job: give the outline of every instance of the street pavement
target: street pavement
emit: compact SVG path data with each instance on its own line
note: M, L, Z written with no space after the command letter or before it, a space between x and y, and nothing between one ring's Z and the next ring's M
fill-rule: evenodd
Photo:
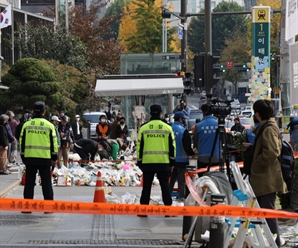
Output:
M51 214L38 213L26 214L15 212L0 211L0 247L110 247L166 247L170 248L179 247L183 247L182 234L182 216L168 218L160 216L151 216L144 218L135 216L113 215L92 215L84 214L80 215L55 213ZM55 200L75 201L86 202L93 202L94 192L94 187L86 186L79 186L61 187L53 186ZM17 172L7 175L0 175L0 197L19 198L23 198L23 186L20 185ZM298 247L298 225L290 227L284 222L280 222L280 229L283 235L286 236L287 243L285 247ZM127 192L137 195L141 193L141 187L112 187L112 192L119 197L123 196ZM41 186L36 186L34 199L43 199ZM160 196L160 187L153 187L151 196ZM191 247L200 247L200 244L193 242Z
M0 247L89 247L182 247L182 217L169 217L154 216L143 218L135 216L113 215L89 215L59 214L55 213L51 214L38 213L26 214L15 212L9 212L1 211L0 218ZM93 202L94 192L94 187L86 186L58 187L53 187L55 200L75 201L86 202ZM1 197L19 198L23 198L23 186L19 185L16 172L9 175L0 175ZM112 192L120 197L127 192L137 195L141 193L141 187L112 187ZM36 186L34 199L43 199L41 186ZM160 196L160 187L153 187L151 196ZM194 242L192 247L199 247L198 243Z

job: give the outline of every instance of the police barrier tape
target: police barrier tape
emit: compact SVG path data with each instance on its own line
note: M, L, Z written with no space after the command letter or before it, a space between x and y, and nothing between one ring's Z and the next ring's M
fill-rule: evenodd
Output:
M78 214L100 214L107 215L105 214L116 215L142 215L163 216L167 215L184 216L222 216L237 217L274 218L291 218L298 219L298 214L279 210L264 209L244 207L225 205L219 204L211 207L207 206L163 206L143 205L99 203L74 202L50 200L34 200L28 199L6 198L1 198L0 203L0 211L47 212Z

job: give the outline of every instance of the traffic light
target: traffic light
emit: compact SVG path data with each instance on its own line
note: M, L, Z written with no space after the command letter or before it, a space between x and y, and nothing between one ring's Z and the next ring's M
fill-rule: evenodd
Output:
M171 11L168 10L163 8L162 11L162 18L166 19L170 19L171 17Z
M204 71L205 55L203 54L201 54L197 56L194 56L194 86L197 87L204 87L204 77L205 73Z
M190 72L186 72L185 74L184 83L184 92L186 95L190 94L193 90L193 81L192 76L194 75Z
M248 72L251 70L245 65L247 64L235 64L234 66L238 71L239 72Z

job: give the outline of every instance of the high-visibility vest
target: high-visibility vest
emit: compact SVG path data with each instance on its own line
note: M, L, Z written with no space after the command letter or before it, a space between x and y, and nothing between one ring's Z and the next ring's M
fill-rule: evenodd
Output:
M34 158L51 159L52 155L57 155L58 149L58 145L56 133L54 125L45 119L41 118L35 118L31 120L24 123L20 136L21 155L24 155L24 158ZM23 140L23 136L25 136L24 144L22 144ZM22 151L22 145L24 145L24 149ZM51 147L53 147L53 151L51 151Z
M170 163L169 146L170 146L169 141L169 136L171 136L174 148L175 148L175 138L171 126L160 120L151 120L151 121L143 125L140 129L138 136L137 154L138 160L141 156L142 164L163 163ZM142 139L144 144L142 154L140 154L140 143ZM173 156L171 159L175 159Z

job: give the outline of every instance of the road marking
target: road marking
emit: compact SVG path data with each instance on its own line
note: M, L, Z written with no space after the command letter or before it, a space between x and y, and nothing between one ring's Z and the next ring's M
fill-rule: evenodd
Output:
M14 188L14 187L18 186L18 185L20 182L20 180L17 180L17 181L13 183L0 192L0 198L4 198L8 192Z

